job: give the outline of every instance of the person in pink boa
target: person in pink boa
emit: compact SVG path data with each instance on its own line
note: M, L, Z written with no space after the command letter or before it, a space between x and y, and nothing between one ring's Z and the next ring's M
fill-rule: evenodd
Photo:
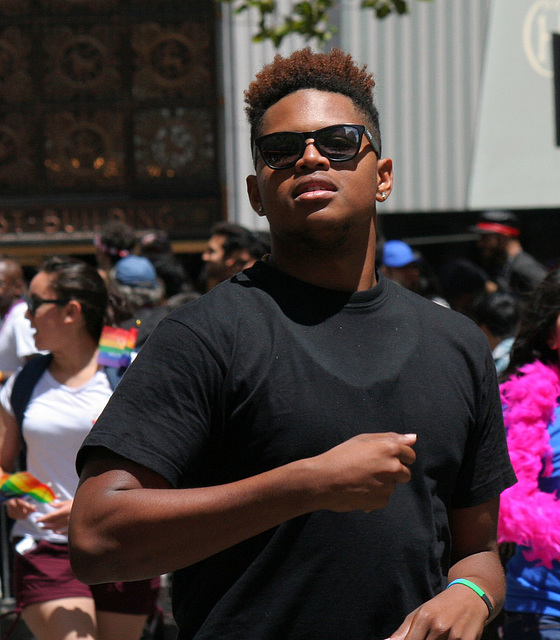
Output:
M500 385L509 452L519 482L502 493L499 520L499 542L516 544L515 553L506 566L507 586L504 633L505 640L558 640L560 636L560 504L557 493L560 486L560 269L548 275L537 287L526 304L512 350L510 364L504 375L505 382Z

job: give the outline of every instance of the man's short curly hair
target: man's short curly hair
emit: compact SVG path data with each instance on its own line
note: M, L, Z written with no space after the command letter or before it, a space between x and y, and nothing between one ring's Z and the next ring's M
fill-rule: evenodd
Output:
M316 53L308 47L296 51L286 58L278 54L271 63L262 68L245 93L246 111L251 128L251 145L261 133L264 115L269 108L285 96L298 90L311 89L343 94L351 99L355 105L366 117L373 136L381 147L378 112L373 99L373 90L375 83L372 75L368 73L365 66L360 69L350 55L337 48L332 49L329 53Z

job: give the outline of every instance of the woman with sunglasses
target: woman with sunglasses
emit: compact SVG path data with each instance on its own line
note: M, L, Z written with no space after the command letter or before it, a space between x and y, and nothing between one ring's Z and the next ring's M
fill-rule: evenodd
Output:
M28 499L12 499L7 504L8 515L16 521L12 533L15 546L14 574L16 605L37 640L136 640L140 638L148 616L154 609L158 593L158 580L87 587L74 577L69 564L67 531L72 503L78 480L74 467L76 452L111 395L112 390L106 375L97 363L98 343L105 320L108 303L107 287L95 268L82 262L54 257L47 260L30 283L27 316L36 332L35 337L37 349L50 351L52 359L35 385L20 428L14 414L11 395L18 373L7 382L0 395L0 463L3 471L11 472L25 445L27 469L41 481L50 484L57 498L53 503L44 505Z

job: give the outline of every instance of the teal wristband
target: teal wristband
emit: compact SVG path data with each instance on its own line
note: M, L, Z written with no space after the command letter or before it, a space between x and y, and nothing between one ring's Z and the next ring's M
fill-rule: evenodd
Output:
M449 583L446 588L447 589L451 586L457 584L461 584L469 588L473 591L483 600L487 607L489 612L488 618L492 616L493 612L493 607L488 597L482 589L472 582L466 579L456 579Z

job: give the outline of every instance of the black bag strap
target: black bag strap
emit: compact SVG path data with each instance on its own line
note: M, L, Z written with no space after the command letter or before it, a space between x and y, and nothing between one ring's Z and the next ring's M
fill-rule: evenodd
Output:
M16 420L21 430L25 412L35 386L49 365L52 360L52 354L48 354L35 356L28 362L24 366L15 379L10 399Z
M111 367L104 367L104 371L111 387L112 391L114 391L121 379L123 375L127 368L124 366L119 368Z

